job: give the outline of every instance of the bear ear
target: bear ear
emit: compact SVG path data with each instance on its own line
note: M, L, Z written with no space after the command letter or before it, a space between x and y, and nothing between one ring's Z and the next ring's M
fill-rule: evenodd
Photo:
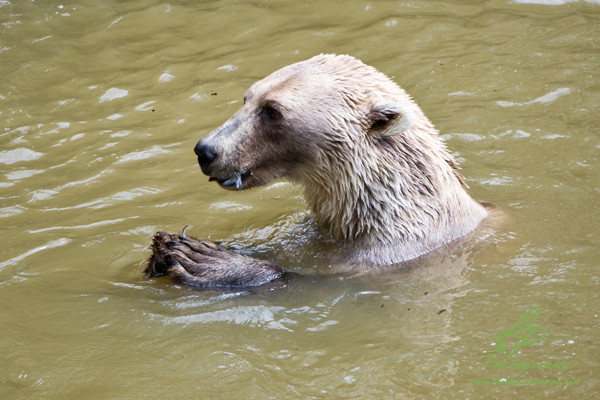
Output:
M415 112L404 104L398 103L387 103L387 104L374 105L370 112L370 125L368 131L369 134L374 136L383 137L397 135L401 134L412 126L416 118Z

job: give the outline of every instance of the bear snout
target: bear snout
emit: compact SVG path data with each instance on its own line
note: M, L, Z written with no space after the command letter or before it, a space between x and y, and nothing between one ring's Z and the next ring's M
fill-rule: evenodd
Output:
M204 142L205 141L201 140L195 145L194 151L198 158L198 162L203 172L206 174L208 168L213 162L217 158L218 154L217 149L213 146Z

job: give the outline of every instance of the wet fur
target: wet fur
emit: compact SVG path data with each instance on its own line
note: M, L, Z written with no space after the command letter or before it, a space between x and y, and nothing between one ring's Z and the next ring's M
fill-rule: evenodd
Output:
M181 235L158 232L154 235L151 246L153 252L145 272L146 277L169 275L174 282L201 288L236 287L247 287L260 286L275 280L288 278L291 274L271 262L256 259L227 250L215 242L201 241L185 236L185 228Z
M487 215L486 209L468 195L457 165L443 143L433 125L403 89L377 70L350 56L321 55L284 68L256 83L246 92L243 107L224 124L201 140L196 147L202 171L226 189L249 189L284 177L304 187L304 196L320 227L328 231L344 249L349 263L362 270L411 260L472 232ZM168 274L180 282L200 286L211 286L213 281L221 285L256 285L264 281L263 261L252 262L211 247L211 258L204 257L205 246L200 248L201 257L194 258L192 247L167 246L162 243L168 236L158 233L154 238L152 264L164 263ZM228 267L236 273L229 277Z

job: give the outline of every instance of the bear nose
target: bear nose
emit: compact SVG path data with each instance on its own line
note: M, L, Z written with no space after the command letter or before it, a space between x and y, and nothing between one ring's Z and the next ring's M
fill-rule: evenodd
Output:
M216 149L212 146L205 143L201 140L196 145L194 149L195 154L198 156L198 161L201 167L205 167L210 165L214 161L218 155Z

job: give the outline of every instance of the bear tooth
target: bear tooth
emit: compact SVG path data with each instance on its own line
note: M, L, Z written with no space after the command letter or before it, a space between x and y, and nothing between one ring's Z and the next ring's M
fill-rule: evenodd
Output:
M225 186L230 186L235 185L235 186L237 190L241 190L242 184L242 178L241 174L238 173L233 177L225 181L222 185Z
M237 190L240 191L242 187L242 178L241 174L238 174L236 180L235 185Z

